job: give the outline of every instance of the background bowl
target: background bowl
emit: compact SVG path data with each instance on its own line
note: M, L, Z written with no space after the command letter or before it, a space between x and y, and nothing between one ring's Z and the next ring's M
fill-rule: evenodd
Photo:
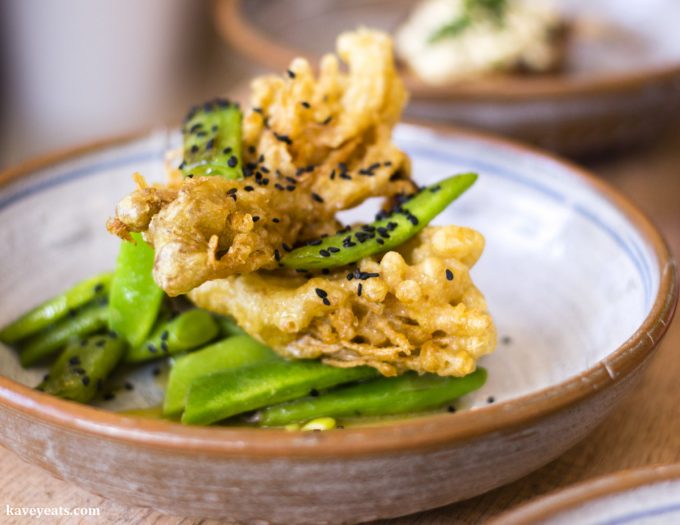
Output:
M588 525L624 524L637 525L655 525L680 523L680 464L657 466L619 472L558 491L499 516L487 525L533 525L539 523L546 525L566 525L577 523Z
M0 347L0 441L23 458L103 496L180 515L287 523L340 523L403 515L468 498L517 479L555 458L591 431L634 385L668 326L677 300L676 266L658 232L625 198L577 168L518 145L462 131L401 124L396 130L396 142L412 156L416 180L424 184L458 171L478 170L481 180L436 222L457 223L479 228L487 238L487 250L472 274L486 295L501 336L497 353L482 360L490 379L483 389L465 398L455 414L444 413L395 423L323 433L292 433L276 430L186 427L166 421L139 418L63 401L32 390L44 371L24 372L10 349ZM179 140L176 134L163 131L140 139L128 139L46 159L0 175L0 244L6 249L0 263L0 326L79 279L112 266L119 243L102 229L116 201L133 187L129 175L137 169L152 181L163 177L163 152ZM132 393L111 408L158 404L162 392L148 369L141 368ZM375 202L349 214L364 215Z
M402 73L412 96L407 115L495 131L571 155L582 155L630 145L653 138L680 116L680 38L675 21L680 18L680 3L673 0L623 1L560 0L559 4L572 22L572 34L565 69L559 74L526 76L514 75L445 86L428 86L405 69ZM403 22L414 5L414 0L321 0L313 3L303 0L247 0L219 0L216 5L216 22L222 36L253 60L283 72L293 57L306 56L315 59L322 53L334 51L337 33L363 25L393 31Z

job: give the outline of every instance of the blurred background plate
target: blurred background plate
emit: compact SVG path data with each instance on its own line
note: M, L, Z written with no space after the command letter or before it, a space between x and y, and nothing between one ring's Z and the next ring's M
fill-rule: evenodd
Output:
M554 525L568 525L574 523L585 525L656 525L680 523L680 464L674 464L619 472L565 489L539 499L500 516L488 525L528 525L533 524Z
M403 74L412 96L406 115L492 130L571 155L593 154L651 140L680 116L680 35L675 26L680 17L680 2L673 0L636 0L624 2L612 0L563 0L559 4L573 27L564 70L557 74L534 76L511 75L447 86L427 86L404 68ZM319 0L312 2L301 0L219 0L216 4L216 24L223 37L257 62L282 72L296 55L314 59L333 50L337 33L363 25L393 31L403 22L416 2L408 0Z

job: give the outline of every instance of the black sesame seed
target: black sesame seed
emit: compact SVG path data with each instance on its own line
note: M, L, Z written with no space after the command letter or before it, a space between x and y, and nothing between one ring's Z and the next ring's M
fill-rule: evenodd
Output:
M256 152L256 148L252 145L248 147L248 150L250 154L255 154Z
M316 240L311 240L307 242L307 245L313 246L317 246L321 244L322 244L322 240L318 239L314 239Z
M223 149L222 153L226 155L226 154L230 154L232 152L232 148L231 147L227 147Z
M262 108L258 107L254 107L253 106L252 111L257 113L262 114L263 112Z
M79 357L78 356L74 356L69 359L69 364L73 366L76 366L81 364L81 361Z
M310 396L313 397L317 397L319 396L319 392L317 389L313 388L312 388L309 393Z
M200 148L196 145L192 145L191 150L189 150L193 153L197 153L199 149Z
M148 349L150 353L157 353L158 349L157 348L153 343L149 343L148 345L147 343L147 349Z
M330 257L330 255L331 255L329 251L322 249L319 252L320 255L324 257Z
M495 400L494 396L489 396L487 399L487 403L491 404L495 402Z
M161 338L162 341L166 341L169 337L169 332L166 330L164 330L161 334L160 338Z
M191 133L194 133L201 129L203 127L203 123L199 123L201 122L195 124L190 128L189 132Z
M232 195L237 193L238 189L236 188L232 188L227 191L228 196L229 195Z
M330 115L320 123L323 125L326 125L330 123L332 119L332 116Z
M279 262L281 258L280 253L278 249L275 249L274 252L274 257L277 262Z
M272 217L272 222L277 223L281 222L279 221L281 220L275 217L273 219Z
M259 221L260 217L256 215L254 215L253 217L252 215L252 220L254 223Z
M284 242L282 245L283 249L287 252L291 252L292 250L292 249L289 245Z
M227 163L229 167L233 168L237 166L238 162L238 160L236 156L232 155L228 160Z
M214 138L213 138L208 141L207 141L205 149L207 150L211 150L214 146L215 142Z
M244 187L244 189L246 192L250 192L254 191L254 187L253 187L249 185L248 185Z
M328 295L326 291L320 288L315 288L315 291L318 297L319 296L320 298L324 298Z
M384 245L384 240L381 238L377 238L376 241L379 245Z
M296 75L292 70L288 69L287 72L287 76L288 74L289 78L294 79L296 78Z
M98 294L104 291L105 286L101 283L97 283L99 284L95 285L93 291L94 289L95 294Z
M304 108L309 109L311 107L309 103L305 101L302 101L301 104Z
M282 191L286 190L285 189L280 183L275 183L274 186L277 190Z
M331 253L339 253L341 250L339 248L332 246L328 248L328 251Z
M452 271L450 269L446 269L446 278L448 281L452 281L454 279L454 275Z
M296 188L296 186L294 185L288 185L284 188L288 191L294 191Z
M363 286L360 282L357 289L357 295L360 296L362 295Z
M456 412L456 408L452 405L450 405L447 407L447 411L450 413L454 413Z
M275 132L273 132L275 137L277 140L285 143L288 145L292 145L292 141L288 135L283 134L279 134Z
M72 369L76 374L81 375L85 375L86 373L86 371L81 367L75 367Z
M430 190L431 193L435 193L441 190L441 186L439 185L438 185L431 187Z
M162 341L160 347L163 352L167 353L169 352L169 348L167 343L166 341Z
M82 383L84 386L88 386L90 383L90 378L86 375L81 378Z
M108 336L112 339L116 339L118 336L117 332L112 330L109 330L108 332Z
M316 193L312 192L311 195L313 200L314 200L319 203L323 203L324 201L322 197Z
M323 298L323 304L327 306L330 306L331 303L330 303L329 299L325 298Z

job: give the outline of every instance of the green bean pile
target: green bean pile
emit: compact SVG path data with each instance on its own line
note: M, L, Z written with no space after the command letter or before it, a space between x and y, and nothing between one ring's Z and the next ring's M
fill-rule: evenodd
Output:
M65 399L86 403L105 396L107 381L118 367L133 367L157 360L169 360L171 364L162 410L163 416L192 425L207 425L245 417L249 422L263 426L324 430L336 427L337 420L415 413L439 409L483 385L487 374L482 368L463 378L408 374L392 378L383 377L372 367L337 368L311 360L287 361L243 331L230 320L198 308L172 310L169 299L153 280L154 250L137 234L132 234L131 242L122 242L114 271L86 279L60 295L35 308L0 331L0 341L16 347L23 367L51 366L37 389ZM465 174L443 180L400 202L394 210L377 218L374 223L355 228L290 251L280 261L282 265L304 271L339 267L398 246L421 230L435 216L476 181L476 174ZM186 177L212 175L233 179L241 177L240 111L236 105L217 101L193 109L184 125L184 160L180 168Z

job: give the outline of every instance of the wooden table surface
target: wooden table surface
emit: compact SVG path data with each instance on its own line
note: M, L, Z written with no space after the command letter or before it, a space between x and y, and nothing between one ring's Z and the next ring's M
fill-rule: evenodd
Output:
M680 404L678 400L680 369L680 315L672 324L662 345L637 390L590 436L558 459L530 475L511 484L470 500L439 509L380 523L384 525L416 524L420 525L481 523L498 513L543 494L578 482L620 470L654 464L680 462ZM626 194L650 215L665 235L675 255L680 253L680 128L649 147L589 162L588 166ZM5 514L5 504L14 507L33 506L96 507L100 509L99 518L51 518L49 524L83 523L191 525L217 523L211 520L196 520L167 516L148 509L127 507L91 494L66 482L59 480L37 467L26 464L5 449L0 448L0 523L14 523ZM31 518L13 518L15 523L26 523Z

